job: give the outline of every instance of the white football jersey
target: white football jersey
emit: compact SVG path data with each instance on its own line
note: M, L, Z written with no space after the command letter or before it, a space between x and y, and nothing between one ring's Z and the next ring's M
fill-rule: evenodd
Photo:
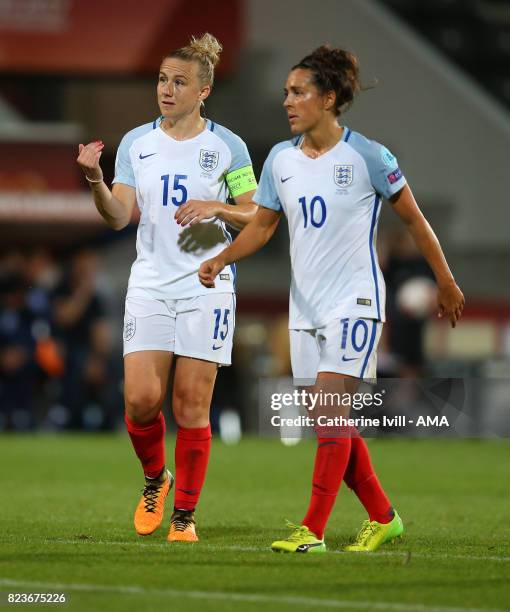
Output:
M174 219L176 208L191 199L227 201L229 190L226 179L227 175L242 168L251 168L251 161L245 143L231 131L209 120L204 131L189 140L177 141L160 128L160 119L136 128L125 135L119 146L116 159L114 183L122 183L136 188L136 199L141 215L137 233L137 257L132 267L128 287L128 297L152 297L158 299L182 299L213 292L222 293L235 291L235 266L226 267L218 276L215 289L207 289L199 281L197 272L202 262L220 253L232 240L224 222L216 218L203 221L193 226L181 227ZM253 183L244 192L257 186Z
M289 314L289 328L294 329L313 329L324 326L337 317L365 318L385 321L385 287L375 248L377 225L383 197L389 198L403 188L406 183L396 159L387 148L345 127L341 139L336 146L316 159L306 156L300 148L302 137L278 144L271 151L265 163L254 201L263 206L278 211L283 210L288 219L292 272Z

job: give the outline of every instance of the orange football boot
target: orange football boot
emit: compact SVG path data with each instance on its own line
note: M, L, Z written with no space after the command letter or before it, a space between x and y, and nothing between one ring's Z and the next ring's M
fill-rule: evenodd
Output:
M150 479L146 479L146 483L139 503L136 509L134 517L134 523L136 531L139 535L147 535L151 534L161 525L163 518L165 500L175 480L169 470L165 470L165 474L164 479L151 481Z
M181 510L174 510L171 518L170 529L167 538L168 542L194 542L198 541L195 529L195 520L193 511Z

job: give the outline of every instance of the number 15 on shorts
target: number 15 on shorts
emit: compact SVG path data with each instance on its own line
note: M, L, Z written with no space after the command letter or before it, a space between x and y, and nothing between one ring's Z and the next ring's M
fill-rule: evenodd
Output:
M213 350L219 349L222 345L221 343L227 338L229 329L229 321L230 309L224 308L226 309L214 309L214 315Z

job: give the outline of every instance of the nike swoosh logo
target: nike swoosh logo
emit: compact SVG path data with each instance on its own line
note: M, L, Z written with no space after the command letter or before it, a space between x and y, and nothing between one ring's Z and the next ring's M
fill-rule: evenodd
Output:
M156 151L155 153L144 155L143 156L140 152L139 159L141 159L142 160L154 155L157 154Z
M322 543L311 543L309 544L304 544L300 545L296 548L296 552L300 552L304 553L308 551L311 548L322 546Z
M342 361L346 362L355 360L358 358L347 358L344 356L346 355L342 356Z
M217 346L213 345L212 348L213 350L217 350L222 348L223 345Z
M281 177L281 183L284 183L294 177L292 176L290 176L284 179L285 178Z
M188 495L196 495L198 492L198 490L187 490L180 488L177 489L177 490L184 493Z

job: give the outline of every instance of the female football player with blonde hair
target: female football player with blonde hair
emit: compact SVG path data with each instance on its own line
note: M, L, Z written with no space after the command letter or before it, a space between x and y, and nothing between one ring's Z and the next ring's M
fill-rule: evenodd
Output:
M127 132L118 149L112 190L104 182L99 162L103 146L100 141L80 146L78 160L90 185L96 207L110 227L119 230L129 223L136 202L141 212L137 235L137 256L131 270L126 299L124 328L125 420L132 443L144 471L146 483L134 517L136 532L143 536L154 532L162 522L165 499L174 482L174 478L165 466L165 420L162 412L171 368L175 364L172 407L178 427L175 453L175 497L168 541L196 541L194 513L206 474L211 442L209 411L218 365L230 365L235 309L235 266L225 266L213 291L204 288L196 276L200 263L222 251L232 241L225 224L241 229L253 218L257 206L250 202L256 186L247 147L239 137L227 129L202 116L201 109L211 92L215 70L222 47L212 35L207 34L164 56L159 71L157 94L160 118ZM226 203L229 197L234 199L236 207Z

